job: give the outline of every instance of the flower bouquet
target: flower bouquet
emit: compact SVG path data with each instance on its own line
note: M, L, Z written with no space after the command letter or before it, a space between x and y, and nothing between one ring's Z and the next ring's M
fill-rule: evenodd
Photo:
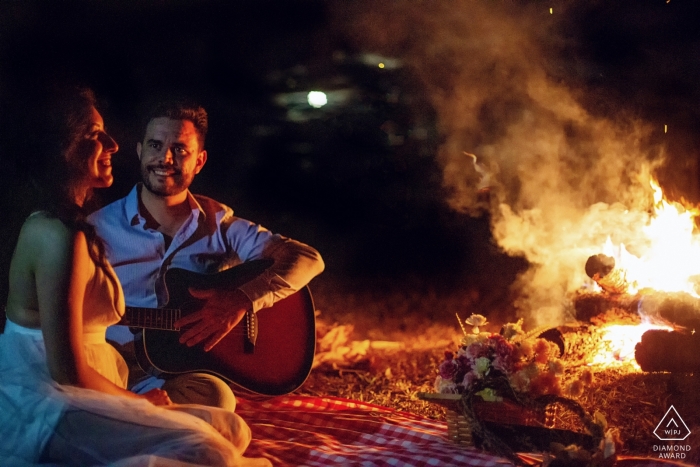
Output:
M473 328L469 334L463 326L464 335L457 353L446 351L444 360L439 366L439 371L434 384L436 392L443 394L462 394L477 387L482 388L474 393L486 401L502 401L504 397L512 398L515 393L534 395L554 394L559 396L562 392L560 378L564 370L564 364L559 358L561 351L557 344L524 332L522 328L522 321L506 324L500 334L480 332L480 326L486 325L486 319L480 315L472 315L464 322ZM502 387L505 381L509 387Z
M604 416L590 417L577 402L561 395L580 393L580 388L591 383L592 374L585 370L578 379L563 389L562 382L565 366L560 357L564 350L558 343L542 338L542 329L526 332L522 328L522 321L506 324L498 334L480 331L487 324L486 317L474 314L460 323L464 335L456 352L446 351L444 360L440 363L434 385L435 393L422 393L418 396L425 400L438 403L447 407L448 437L460 444L476 444L516 461L515 450L549 450L551 443L582 445L584 452L595 452L596 459L607 459L613 442L607 434ZM585 435L554 427L558 410L566 410L576 415L581 422ZM529 438L528 442L523 445L522 438ZM591 463L587 465L604 465Z

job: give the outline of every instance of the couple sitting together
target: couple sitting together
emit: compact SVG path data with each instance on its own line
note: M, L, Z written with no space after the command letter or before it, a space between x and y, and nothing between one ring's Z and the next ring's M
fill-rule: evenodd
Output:
M201 273L214 273L253 260L266 259L271 265L259 275L234 290L190 290L204 304L201 309L178 319L174 326L187 328L178 339L183 346L199 346L208 352L246 316L296 292L323 270L323 262L317 250L233 215L232 209L211 199L191 194L188 187L206 163L207 114L202 107L184 102L167 102L155 107L148 116L143 140L136 145L142 180L126 197L90 214L87 205L94 188L109 187L113 181L111 161L119 146L108 134L91 90L75 89L55 97L36 122L35 133L44 160L35 166L42 203L23 224L11 262L5 328L0 338L0 465L232 466L269 465L268 459L243 457L251 438L250 428L234 411L236 401L228 383L205 373L188 373L164 380L149 376L128 389L128 368L123 357L106 341L105 330L119 321L128 306L157 308L169 302L164 273L174 267ZM133 337L127 328L110 327L120 344Z

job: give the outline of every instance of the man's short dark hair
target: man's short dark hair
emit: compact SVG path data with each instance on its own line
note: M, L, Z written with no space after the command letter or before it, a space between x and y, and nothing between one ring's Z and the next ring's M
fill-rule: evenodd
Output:
M188 120L192 122L197 132L198 136L199 149L203 151L208 128L208 116L206 111L202 106L195 102L184 99L173 99L160 102L153 106L147 116L146 125L152 120L156 118L166 117L175 120Z

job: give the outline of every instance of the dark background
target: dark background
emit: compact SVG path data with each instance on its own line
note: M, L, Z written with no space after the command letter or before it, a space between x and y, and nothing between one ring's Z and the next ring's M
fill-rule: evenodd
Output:
M370 51L348 36L344 3L315 0L200 1L90 1L52 2L2 0L0 4L0 154L4 240L0 292L6 293L6 273L16 233L33 200L27 184L23 148L33 143L31 129L18 118L35 91L53 83L74 82L90 85L105 104L103 114L108 129L121 146L114 160L115 185L100 194L104 203L125 195L138 178L135 145L142 135L141 110L150 100L173 93L186 94L200 100L210 114L207 164L192 189L232 206L238 215L317 247L327 261L325 276L346 284L427 283L451 290L469 283L480 289L503 288L525 264L523 260L502 255L491 242L487 212L475 217L449 209L435 153L441 142L439 122L422 84L409 67L380 67L364 58ZM700 56L697 22L700 6L691 1L634 1L551 2L553 7L567 11L552 28L562 40L554 42L548 73L582 90L580 99L591 112L605 114L621 108L660 127L668 123L675 135L665 141L674 157L661 178L670 191L696 202L696 169ZM304 100L305 93L316 88L339 97L321 109L312 109ZM547 15L544 2L501 2L499 6L514 10L539 4ZM372 2L359 3L372 9Z

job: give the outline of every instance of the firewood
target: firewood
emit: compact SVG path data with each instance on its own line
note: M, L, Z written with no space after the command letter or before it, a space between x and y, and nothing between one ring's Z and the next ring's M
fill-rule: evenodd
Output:
M627 292L629 285L627 278L627 270L615 267L615 258L602 254L598 254L589 257L585 265L586 274L591 278L605 291L612 294L623 294Z
M692 295L682 292L670 292L644 291L640 296L639 309L640 315L653 321L669 323L677 327L679 326L691 331L696 329L700 331L700 300Z
M676 331L650 330L643 334L641 342L635 346L635 357L642 370L648 372L660 372L693 373L700 371L700 335Z
M638 297L627 294L622 294L596 293L580 291L576 293L573 299L576 320L590 322L593 317L607 313L612 310L616 309L626 313L636 313L638 308Z
M595 317L614 311L637 315L652 322L669 324L674 327L681 327L690 330L700 330L700 299L683 292L664 292L645 289L635 295L585 292L577 292L572 300L577 321L591 322Z
M595 279L596 275L599 277L604 277L614 269L615 265L615 258L602 254L598 254L590 257L588 259L585 266L585 270L588 276Z

